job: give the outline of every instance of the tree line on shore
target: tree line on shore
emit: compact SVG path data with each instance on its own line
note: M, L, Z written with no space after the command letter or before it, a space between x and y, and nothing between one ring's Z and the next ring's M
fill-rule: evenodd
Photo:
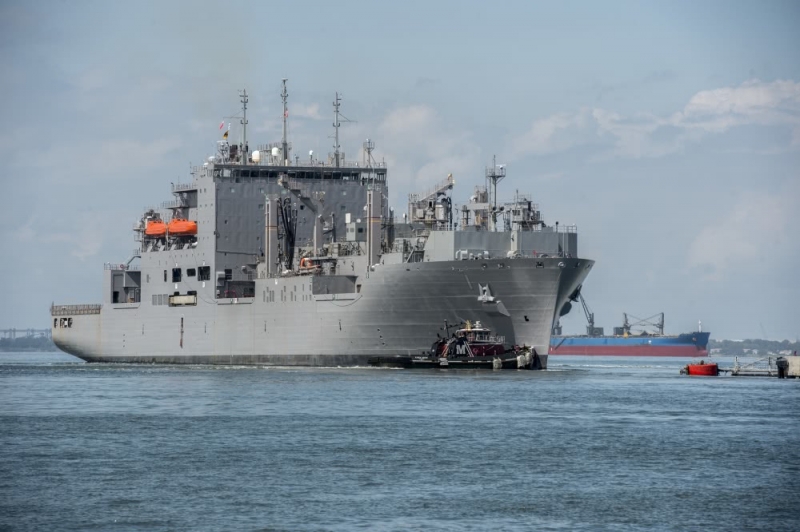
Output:
M800 352L800 341L790 342L789 340L777 341L757 339L733 340L715 340L711 339L708 345L709 352L716 354L728 356L761 356L785 354L791 354L795 352Z

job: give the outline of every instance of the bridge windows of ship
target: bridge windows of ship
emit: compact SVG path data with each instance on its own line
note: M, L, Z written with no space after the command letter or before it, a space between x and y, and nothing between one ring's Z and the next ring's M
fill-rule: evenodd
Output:
M232 179L237 183L241 182L241 177L248 180L255 179L276 179L284 175L291 179L341 180L345 181L372 180L380 182L386 181L386 170L372 171L368 172L363 168L339 171L332 171L327 168L311 168L286 170L286 168L262 169L242 169L216 168L212 174L215 179Z
M70 317L65 318L54 318L54 322L53 327L56 328L71 328L74 320Z
M187 277L195 277L196 275L196 269L194 268L188 268L186 272Z
M181 272L181 268L173 268L172 271L172 282L175 283L180 282L182 277Z
M202 266L198 268L198 280L203 281L207 281L211 279L211 275L210 273L211 269L210 266Z

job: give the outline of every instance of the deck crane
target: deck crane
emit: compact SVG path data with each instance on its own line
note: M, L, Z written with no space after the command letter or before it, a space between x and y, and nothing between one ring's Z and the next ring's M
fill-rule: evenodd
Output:
M581 293L579 293L578 296L588 323L586 330L587 336L603 336L603 328L599 328L595 327L594 313L590 311L590 310L583 297Z
M661 313L655 314L646 318L642 318L624 313L623 314L624 319L622 329L623 334L631 335L635 332L638 332L643 335L653 335L664 336L664 314L662 311ZM649 327L655 329L656 333L654 334L645 329ZM642 329L641 331L633 331L632 327L638 327ZM629 316L636 321L631 322Z
M581 292L581 288L580 285L570 297L570 302L575 302L579 300L588 323L586 329L586 335L591 337L604 336L604 328L595 326L594 314L589 308ZM562 327L560 321L560 317L566 315L571 308L571 304L569 301L562 310L552 329L552 334L556 336L562 336Z
M451 173L424 194L409 194L408 213L408 222L413 223L424 223L428 229L452 229L452 203L449 193L453 188L455 181Z

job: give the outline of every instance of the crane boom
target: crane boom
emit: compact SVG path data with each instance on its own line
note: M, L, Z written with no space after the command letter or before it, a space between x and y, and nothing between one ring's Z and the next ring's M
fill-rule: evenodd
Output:
M578 297L579 297L582 307L588 323L587 328L587 336L602 336L603 333L602 328L598 329L595 326L594 314L590 310L583 296L579 293Z

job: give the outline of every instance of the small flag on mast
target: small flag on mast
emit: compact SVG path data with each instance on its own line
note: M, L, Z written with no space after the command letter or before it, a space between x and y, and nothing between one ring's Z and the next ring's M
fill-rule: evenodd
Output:
M224 127L224 123L225 124L224 120L220 123L219 128L221 131Z
M226 130L224 134L223 135L223 139L227 140L229 132L229 130Z

